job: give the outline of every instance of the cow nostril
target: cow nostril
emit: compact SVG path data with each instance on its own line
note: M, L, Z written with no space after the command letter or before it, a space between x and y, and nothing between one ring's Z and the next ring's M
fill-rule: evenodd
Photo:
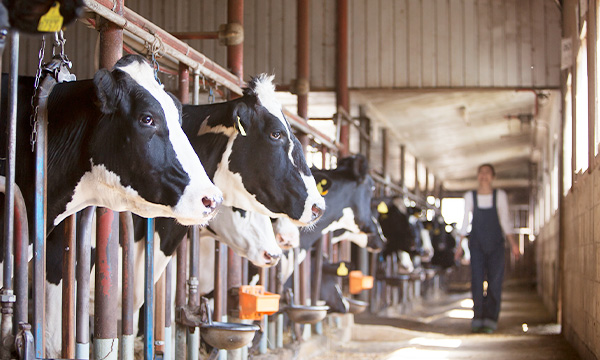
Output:
M202 203L207 209L211 210L211 211L216 209L216 208L221 202L221 200L208 197L203 197L202 199Z
M315 204L312 207L312 220L318 219L322 214L323 212L324 211Z
M277 262L278 260L281 256L281 254L274 254L267 252L269 251L264 251L263 254L263 256L268 264L270 264L274 262Z

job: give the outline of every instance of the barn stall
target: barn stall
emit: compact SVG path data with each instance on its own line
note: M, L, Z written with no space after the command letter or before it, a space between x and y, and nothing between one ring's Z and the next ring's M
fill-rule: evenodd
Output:
M423 216L442 213L444 199L457 198L476 186L475 175L478 164L492 162L498 173L495 185L508 191L513 225L520 241L521 260L509 259L509 278L534 280L541 299L571 345L586 359L599 356L594 334L596 316L593 169L597 150L595 92L597 2L591 1L472 1L346 0L319 2L285 0L281 1L150 2L128 1L122 11L110 1L86 1L86 14L65 30L65 50L74 65L71 71L80 79L91 78L100 67L110 67L122 53L141 53L158 61L160 80L184 102L203 103L222 101L240 94L243 81L260 72L274 73L278 96L311 164L321 168L335 167L338 157L359 153L367 156L378 196L398 196L407 206L424 208ZM376 279L379 257L344 241L332 246L327 235L312 252L327 254L331 261L345 260L375 278L374 287L356 296L370 303L371 314L411 300L416 304L439 287L432 279L460 283L466 280L464 265L452 272L399 281L398 286ZM214 320L232 320L230 288L247 284L248 264L221 243L216 243ZM311 272L310 261L304 261L294 273L294 299L305 306L317 300L320 271ZM17 73L31 76L37 72L40 37L21 34ZM261 354L283 344L280 314L262 320ZM146 329L146 356L181 356L182 346L163 345L166 335ZM273 292L280 290L276 269L262 271L260 282ZM189 304L200 306L194 279L200 277L190 260ZM104 19L114 23L117 45L99 35ZM186 248L178 248L178 277L185 278ZM324 326L337 328L351 316L332 315ZM177 308L185 305L185 281L178 280ZM292 332L294 341L310 336L310 326L304 326L304 335L298 327ZM393 257L384 260L388 278L397 266ZM198 248L192 231L188 248L191 260ZM36 336L36 357L41 358L41 336ZM39 313L32 332L42 327ZM108 338L117 336L115 320ZM119 28L123 28L123 46L119 46ZM349 286L344 283L341 290L350 298ZM146 323L152 323L152 311L146 311ZM191 334L188 345L199 341ZM314 331L319 334L323 325L316 325ZM62 357L75 358L67 352Z

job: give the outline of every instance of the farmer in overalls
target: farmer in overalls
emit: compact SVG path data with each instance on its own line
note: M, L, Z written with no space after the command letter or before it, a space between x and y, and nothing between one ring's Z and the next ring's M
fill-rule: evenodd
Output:
M493 189L492 182L495 176L494 167L490 164L484 164L478 167L478 190L465 193L465 212L463 224L460 233L462 237L466 237L469 220L469 214L472 213L471 230L469 237L469 246L472 277L471 282L474 315L472 322L472 332L479 333L491 333L496 331L501 301L501 294L504 271L504 236L508 239L512 252L517 259L520 255L519 246L512 232L512 227L510 221L507 197L506 193L500 189ZM484 297L484 283L487 279L487 289Z

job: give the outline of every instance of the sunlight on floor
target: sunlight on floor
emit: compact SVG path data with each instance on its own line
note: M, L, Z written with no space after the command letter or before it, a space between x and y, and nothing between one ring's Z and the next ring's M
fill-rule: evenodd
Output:
M460 302L460 306L463 308L466 308L470 309L472 308L474 304L472 299L465 299Z
M473 317L473 310L459 309L455 309L447 312L448 317L458 319L472 319Z
M449 355L448 351L432 350L425 350L412 347L410 348L405 348L395 351L386 358L386 360L449 360Z
M413 339L408 342L412 345L417 345L433 347L457 348L462 344L462 340L458 339L435 339L422 337L418 337Z

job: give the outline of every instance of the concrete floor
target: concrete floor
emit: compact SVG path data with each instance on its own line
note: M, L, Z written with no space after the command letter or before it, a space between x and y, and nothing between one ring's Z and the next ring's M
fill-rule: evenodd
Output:
M560 326L553 323L552 317L545 309L535 291L535 287L529 283L506 282L504 291L498 331L492 334L470 334L470 293L464 292L443 295L435 300L423 301L412 308L408 315L403 315L396 309L391 309L378 316L363 313L355 318L356 325L352 329L351 341L339 342L329 339L325 350L310 358L318 360L341 359L370 359L435 360L472 359L495 360L516 359L539 360L563 360L580 359L576 353L560 334Z

